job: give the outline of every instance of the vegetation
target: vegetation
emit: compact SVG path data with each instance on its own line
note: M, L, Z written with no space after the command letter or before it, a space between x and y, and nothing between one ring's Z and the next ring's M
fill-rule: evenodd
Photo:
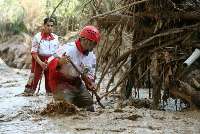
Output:
M61 0L42 0L38 1L26 0L4 0L0 1L0 16L1 14L0 23L0 40L5 39L14 34L18 34L21 32L25 32L30 34L34 33L39 30L44 18L47 16L50 16L57 5ZM90 7L90 1L88 0L62 0L61 6L60 4L53 15L57 19L57 23L56 32L60 35L64 35L69 31L74 31L78 30L80 26L84 25L87 21L88 16L91 16Z
M1 15L0 22L0 38L3 39L4 39L10 35L17 34L21 32L22 31L27 31L25 24L23 20L25 14L24 13L23 8L20 7L18 2L14 0L5 0L1 2L0 3L0 17Z

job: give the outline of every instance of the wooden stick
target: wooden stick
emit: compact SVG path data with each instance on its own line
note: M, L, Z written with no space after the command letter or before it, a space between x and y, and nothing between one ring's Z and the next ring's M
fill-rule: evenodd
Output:
M169 46L175 43L176 42L177 42L183 39L185 36L178 38L174 40L173 40L169 43L164 44L158 47L151 51L147 54L141 59L131 68L123 75L113 89L112 89L108 92L99 98L102 99L103 98L112 92L116 90L118 86L122 83L132 70L137 66L145 59L152 53L158 50L158 49L162 49L161 48Z
M53 17L54 14L57 8L61 5L64 0L61 0L54 9L50 16L50 18Z
M110 14L111 14L118 11L131 7L131 6L143 3L148 1L150 0L143 0L135 2L134 2L128 5L122 7L108 12L94 16L90 19L93 19L104 16Z
M44 73L44 69L41 74L41 76L39 81L39 85L38 89L36 93L36 96L38 96L40 89L42 78Z
M91 89L92 93L96 96L96 99L99 105L103 108L105 108L101 102L100 103L100 98L96 91L92 90ZM83 74L73 62L70 58L69 61L76 71L81 75L83 75Z

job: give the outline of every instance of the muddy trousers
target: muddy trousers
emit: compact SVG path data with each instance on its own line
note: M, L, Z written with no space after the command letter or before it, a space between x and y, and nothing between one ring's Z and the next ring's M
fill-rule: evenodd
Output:
M81 85L80 89L70 89L58 90L57 89L53 95L55 101L60 101L64 100L70 103L74 104L79 107L88 108L88 107L93 105L93 101L92 97L89 92L85 87L84 85Z
M28 82L25 86L25 90L31 90L31 92L35 92L36 89L39 81L42 77L42 76L44 72L45 80L45 88L47 93L50 93L51 92L49 84L49 76L48 78L49 73L48 69L44 71L43 71L41 66L32 58L31 76L30 77ZM49 56L48 57L46 56L39 56L39 58L43 61L47 60Z

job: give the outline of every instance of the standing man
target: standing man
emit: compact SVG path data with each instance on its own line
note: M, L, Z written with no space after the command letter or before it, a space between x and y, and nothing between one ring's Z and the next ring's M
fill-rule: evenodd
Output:
M68 43L63 46L57 50L55 55L50 58L48 62L50 80L50 84L53 94L55 100L64 100L68 102L72 103L79 107L86 107L89 111L94 111L93 102L92 98L90 94L86 88L94 89L95 87L94 81L95 83L94 74L95 70L96 58L92 50L96 47L100 40L100 34L96 27L92 26L86 26L80 31L79 36L79 38L74 42ZM72 65L69 61L69 59L74 63L81 72L84 72L85 75L90 82L90 85L84 84L80 75Z
M51 93L51 90L49 85L49 81L47 63L47 59L58 49L59 45L58 36L53 33L52 34L53 27L55 24L55 19L47 17L47 18L44 19L43 27L42 31L38 33L33 37L32 44L31 52L32 58L32 65L31 72L28 83L27 84L25 87L24 94L27 95L33 95L36 90L38 83L44 72L45 80L45 84L46 94Z

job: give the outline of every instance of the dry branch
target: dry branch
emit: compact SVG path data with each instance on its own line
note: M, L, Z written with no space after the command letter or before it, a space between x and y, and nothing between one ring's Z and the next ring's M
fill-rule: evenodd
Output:
M108 82L105 94L101 98L116 90L123 82L128 80L131 81L136 89L143 87L151 88L154 87L153 92L155 97L157 95L159 99L153 101L157 109L161 93L159 86L163 85L164 90L170 87L170 82L178 77L181 71L181 63L189 56L192 51L192 47L196 47L194 42L200 43L199 31L200 25L200 17L199 8L200 2L196 0L186 0L191 1L196 4L188 6L185 0L181 1L163 0L146 0L134 2L131 0L127 1L123 0L120 8L101 14L91 17L91 19L97 21L101 28L109 29L110 28L123 26L124 28L122 33L127 33L128 36L120 35L122 39L122 46L120 46L120 53L115 56L115 61L111 63L113 51L109 51L115 47L108 47L101 52L99 55L103 56L99 62L100 68L104 70L98 84L100 85L105 75L111 73L112 75ZM110 91L108 91L110 84L116 76L120 76L120 77L116 84ZM153 61L152 55L157 52L156 62L158 63L156 67L152 69L151 65ZM120 74L120 69L126 65L128 65L127 69L124 74ZM110 35L117 37L118 33L111 32ZM153 82L149 80L154 78L154 70L157 75ZM123 86L120 88L124 89L129 84ZM111 72L107 71L110 69L115 70ZM132 79L128 78L133 75ZM108 65L103 67L102 65ZM157 84L159 78L159 84ZM100 54L104 52L104 54Z
M118 11L128 8L135 5L143 3L148 1L150 0L143 0L135 2L134 2L128 5L122 7L118 9L111 11L101 14L91 17L91 19L93 19L107 15L111 14Z

